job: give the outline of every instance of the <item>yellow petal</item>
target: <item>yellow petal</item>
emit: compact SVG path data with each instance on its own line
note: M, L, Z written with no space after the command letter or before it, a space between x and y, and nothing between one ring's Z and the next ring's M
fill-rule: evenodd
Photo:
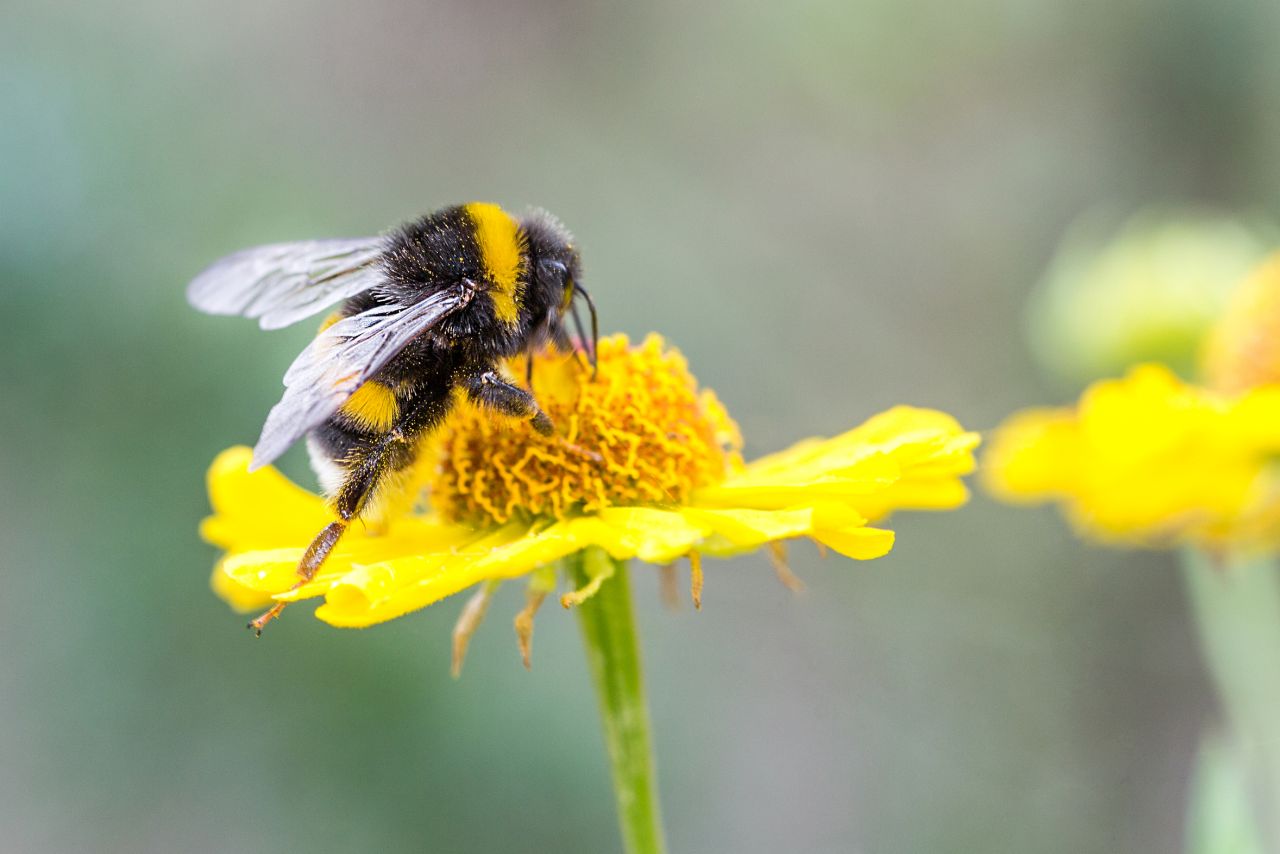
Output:
M958 478L949 477L935 480L923 479L905 479L888 487L879 493L849 502L870 520L877 521L896 511L907 508L918 511L934 511L955 509L967 503L970 491Z
M825 529L814 532L813 537L816 541L849 558L860 560L866 560L881 557L890 552L894 544L895 536L892 531L868 527L859 527L845 530L829 530Z
M1038 501L1068 491L1075 479L1080 443L1073 413L1063 409L1032 409L1014 415L997 430L986 452L982 469L984 484L996 496L1007 501Z
M361 627L388 620L430 604L480 582L525 574L595 544L602 547L618 560L637 557L650 562L664 562L687 552L702 536L705 530L682 519L680 514L651 508L608 508L596 516L576 517L536 531L510 524L499 533L446 554L390 559L374 566L360 565L336 577L328 570L297 593L279 596L288 599L325 589L326 602L315 612L319 618L336 626Z
M713 508L749 508L765 510L777 510L817 501L841 501L854 502L879 494L893 486L897 479L875 480L845 480L833 478L796 483L759 483L748 485L739 485L735 482L723 486L699 490L690 501L690 506Z
M685 517L707 528L719 538L719 542L707 542L700 550L707 554L725 555L756 548L769 542L807 535L814 529L814 511L810 508L775 511L748 509L728 509L714 510L687 508L682 511Z
M803 441L784 451L754 461L747 466L748 473L785 474L810 465L819 464L825 468L841 468L876 453L891 453L918 443L930 444L960 438L972 448L978 442L975 434L965 432L953 417L939 411L905 406L899 406L874 416L859 426L831 439Z
M973 450L980 440L977 434L964 432L953 418L937 411L898 407L873 418L861 426L832 439L804 441L784 451L748 464L741 472L728 478L722 485L698 490L691 503L700 507L745 508L781 510L818 502L843 503L872 521L901 509L933 510L957 508L967 500L968 493L959 478L974 468Z
M808 535L821 528L846 528L865 524L866 520L846 505L835 503L779 510L685 508L682 512L687 517L710 529L710 534L698 549L704 553L719 557L726 557L752 550L765 544Z
M304 553L304 548L250 550L229 554L220 562L219 569L232 583L253 591L270 595L288 590L298 580L296 569Z
M241 584L225 572L220 561L211 574L210 585L214 592L237 612L245 613L261 609L269 605L272 600L270 595Z
M590 528L593 544L601 546L613 557L619 560L637 558L649 563L660 564L675 560L697 545L707 532L707 528L687 518L679 512L643 507L616 507L603 510L597 515L598 523ZM588 519L582 519L581 524L589 524Z
M203 520L200 531L204 539L227 550L280 546L311 538L332 519L322 499L294 484L271 466L249 473L248 466L252 458L252 450L239 445L222 452L211 465L207 476L210 501L215 514Z
M431 604L482 581L516 577L583 548L582 541L567 523L556 524L539 533L530 533L526 527L512 523L472 543L449 552L398 557L373 565L357 565L349 572L329 582L324 605L317 609L316 616L333 625L343 627L362 627L385 621Z
M296 569L305 551L305 547L251 550L229 554L222 562L222 571L236 582L250 589L272 594L290 601L321 595L355 566L379 563L406 555L430 554L450 545L431 540L416 541L412 538L347 536L334 549L317 574L305 585L297 590L290 590L298 580Z

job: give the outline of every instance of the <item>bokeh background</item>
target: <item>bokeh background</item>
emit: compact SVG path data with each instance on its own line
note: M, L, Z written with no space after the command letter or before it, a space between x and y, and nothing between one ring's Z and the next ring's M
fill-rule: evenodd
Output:
M448 677L448 640L458 600L369 631L330 630L298 607L258 643L206 586L215 552L197 539L205 466L221 447L253 440L310 325L266 335L248 322L196 315L183 303L183 284L214 257L257 242L368 234L444 204L475 199L551 208L578 234L605 329L669 335L740 420L754 454L808 434L832 434L898 401L941 407L983 430L1017 406L1065 399L1032 365L1023 333L1023 305L1064 231L1083 211L1185 201L1274 215L1280 182L1280 8L1262 0L877 0L774 3L407 2L17 2L0 12L0 776L0 849L17 852L615 851L618 843L598 724L573 617L548 607L539 618L532 673L519 666L509 619L522 601L516 585L502 591L457 683ZM808 595L789 595L759 556L709 566L705 610L664 611L652 572L636 575L670 846L678 852L1172 852L1181 846L1185 798L1199 734L1216 713L1173 566L1164 556L1107 553L1075 542L1053 513L1002 508L979 495L961 513L899 517L893 555L865 565L794 550ZM296 450L284 467L308 479Z

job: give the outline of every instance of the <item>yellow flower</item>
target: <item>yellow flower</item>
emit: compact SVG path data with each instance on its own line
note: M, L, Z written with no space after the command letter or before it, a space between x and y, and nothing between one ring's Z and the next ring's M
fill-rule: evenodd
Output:
M1245 549L1273 546L1280 531L1280 484L1272 463L1280 449L1280 387L1264 387L1232 394L1213 391L1181 381L1163 365L1147 364L1134 367L1124 378L1099 381L1086 389L1076 407L1028 410L1010 417L996 432L982 463L985 483L996 496L1017 503L1057 501L1080 532L1106 543L1152 547L1189 543L1212 548L1230 545Z
M214 589L235 608L249 609L270 601L324 597L317 617L337 627L366 627L416 610L470 587L532 574L531 588L543 596L555 583L547 568L567 556L596 545L618 560L633 558L661 566L689 556L698 581L701 555L728 556L803 536L854 559L878 558L892 549L894 533L872 525L898 509L950 509L968 498L960 477L972 470L977 437L940 412L899 406L832 440L812 440L744 465L737 427L711 392L700 391L682 356L654 335L635 348L619 335L600 341L598 380L570 356L539 357L534 383L539 400L556 425L555 435L543 438L526 424L500 420L460 401L418 464L430 510L398 511L375 526L351 528L313 580L293 591L296 565L309 541L332 517L323 498L296 486L271 467L249 473L250 449L239 447L222 452L208 471L213 514L202 523L201 535L226 551L214 572ZM592 594L590 586L561 597L567 607Z

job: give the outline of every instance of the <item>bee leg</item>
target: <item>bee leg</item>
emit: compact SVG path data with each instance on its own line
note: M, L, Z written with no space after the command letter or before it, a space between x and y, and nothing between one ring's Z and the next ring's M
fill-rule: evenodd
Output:
M389 472L404 468L412 459L412 444L400 428L394 428L358 457L354 465L350 467L334 499L334 507L340 520L329 523L311 542L297 568L299 579L290 590L295 590L312 580L342 536L351 521L358 517L366 502ZM250 622L248 626L259 636L266 625L281 614L288 602L277 602L272 608Z
M553 430L553 424L550 418L541 410L532 394L504 380L495 371L487 371L472 375L462 381L471 400L476 403L490 408L509 416L528 419L535 430L543 435L550 435Z
M532 352L529 352L526 357L526 385L529 391L532 392L533 386L533 371L534 357Z
M347 528L347 522L333 522L328 525L316 536L308 547L296 570L299 579L290 590L295 590L312 579ZM272 620L279 616L288 603L278 601L271 609L254 619L248 624L248 628L253 629L256 635L260 637L264 627Z

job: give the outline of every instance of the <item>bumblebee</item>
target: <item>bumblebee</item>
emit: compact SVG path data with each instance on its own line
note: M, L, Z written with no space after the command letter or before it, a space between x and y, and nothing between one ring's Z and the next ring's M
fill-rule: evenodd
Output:
M274 244L240 251L216 262L191 281L186 294L191 305L203 312L256 318L263 329L282 328L342 301L284 375L285 394L269 413L253 453L252 470L270 463L305 435L310 458L337 518L316 535L298 565L299 586L312 578L353 521L370 516L380 494L391 490L413 463L418 446L446 417L458 393L498 413L528 420L538 432L549 435L554 427L531 393L533 354L550 344L572 350L565 318L572 318L579 340L587 339L575 300L580 296L590 309L592 346L587 352L594 370L598 328L594 303L580 284L581 259L569 232L546 211L533 211L518 218L490 203L472 203L438 210L379 237ZM527 354L526 389L502 373L503 360ZM280 602L248 624L257 634L285 608Z

